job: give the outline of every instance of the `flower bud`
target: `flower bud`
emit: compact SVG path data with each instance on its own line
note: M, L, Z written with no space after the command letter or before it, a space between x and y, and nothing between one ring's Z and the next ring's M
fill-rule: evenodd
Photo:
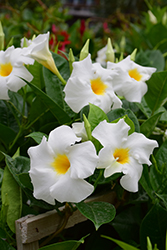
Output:
M135 61L136 53L137 53L137 49L136 47L132 53L131 52L130 59L133 61Z
M84 114L83 113L84 124L88 139L88 140L92 140L91 130L91 126L88 120Z
M70 72L72 72L73 68L73 66L72 65L75 60L72 49L70 47L69 56L69 62Z
M152 24L157 24L157 19L153 13L152 14L151 10L148 10L149 19Z
M3 30L2 25L0 20L0 50L3 50L4 48L4 35L5 37Z
M84 59L88 56L89 52L89 41L90 41L88 38L80 53L80 58L79 59L80 61Z
M106 55L106 61L114 62L115 60L115 55L112 45L111 40L112 39L108 38L107 48Z

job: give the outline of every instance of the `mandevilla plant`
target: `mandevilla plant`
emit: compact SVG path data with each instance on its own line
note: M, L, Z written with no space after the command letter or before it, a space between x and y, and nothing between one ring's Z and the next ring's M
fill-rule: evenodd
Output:
M156 73L156 68L150 67L145 67L134 62L134 53L121 60L115 54L109 38L104 51L107 61L106 67L99 62L92 62L88 40L82 49L78 59L74 58L72 50L64 57L49 51L49 33L37 35L28 41L25 37L20 42L21 46L17 49L12 46L0 51L0 158L1 162L0 175L1 186L0 243L4 245L4 249L12 249L16 248L15 235L15 220L29 213L36 214L63 206L73 209L77 209L92 222L97 230L104 224L109 223L119 235L120 239L125 240L127 219L126 213L130 214L129 204L149 204L149 209L144 211L142 217L138 221L140 225L140 249L146 249L147 237L162 250L164 246L167 221L167 163L166 144L167 112L166 108L167 84L167 71ZM117 200L116 205L101 201L86 203L83 201L91 195L112 190L116 193ZM80 244L84 242L84 237L70 246L70 242L55 243L55 247L68 246L68 249L78 248ZM0 48L5 47L1 43ZM121 229L120 224L125 227ZM52 249L53 245L47 248ZM154 229L157 233L155 237Z

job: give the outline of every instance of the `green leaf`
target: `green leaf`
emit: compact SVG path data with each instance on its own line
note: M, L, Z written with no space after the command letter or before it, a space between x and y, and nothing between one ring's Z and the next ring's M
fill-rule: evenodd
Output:
M140 239L141 249L146 249L147 244L146 239L148 237L149 237L153 245L157 244L158 249L165 249L165 240L164 240L166 235L167 215L167 211L158 204L155 204L150 210L144 218L141 224L140 233Z
M143 170L142 175L140 179L140 183L146 192L153 201L155 199L153 194L154 192L154 191L151 184L150 179L148 168L148 166L144 164L143 166Z
M154 73L151 78L147 81L148 89L148 91L145 96L145 99L148 105L152 111L152 114L154 114L157 109L165 104L167 100L167 71L163 71L165 72Z
M161 112L157 113L149 118L143 123L142 124L140 127L140 132L144 134L147 137L149 137L152 133L157 124L160 119L160 118L163 113L164 112Z
M108 118L104 111L97 106L93 104L90 103L89 105L90 107L88 118L88 120L91 126L91 130L93 131L93 130L100 122L104 120L108 121Z
M110 240L114 242L122 248L122 249L127 250L137 250L139 249L126 243L119 240L114 239L110 237L102 235L102 237L103 237Z
M144 96L141 101L141 103L136 103L136 104L141 111L142 111L144 115L148 118L150 117L152 112L150 108L148 106L146 102Z
M41 142L44 135L47 139L48 136L45 134L41 132L33 132L31 133L25 137L30 137L33 138L39 145Z
M27 82L34 92L38 97L40 97L41 100L46 107L49 108L49 109L59 122L61 124L65 124L71 122L71 119L67 113L53 100L42 91L34 85L31 83L29 83Z
M8 168L9 167L5 167L2 185L2 206L5 206L7 209L7 223L12 232L15 232L15 220L19 219L21 217L22 203L22 198L21 189L13 177Z
M156 192L157 197L161 200L162 200L167 210L167 194L157 194Z
M43 67L40 63L39 64L36 60L33 65L29 65L28 68L29 72L33 75L33 80L30 82L34 85L41 89L44 87L43 73L42 71Z
M153 67L157 68L157 71L163 71L165 66L165 60L163 56L163 55L160 50L148 50L142 51L142 50L138 52L136 56L135 62L140 65L142 66Z
M5 241L6 240L0 239L0 246L2 250L15 250L15 248L14 248Z
M30 168L30 159L26 157L20 156L14 159L9 156L9 155L4 154L5 156L5 160L8 167L10 171L14 178L21 187L24 188L24 187L21 182L20 183L19 177L18 175L22 173L28 173L28 172Z
M23 186L31 190L33 190L33 188L29 174L30 173L22 173L18 175L19 179Z
M107 115L110 122L111 122L118 119L123 117L127 115L134 124L135 128L136 133L137 132L140 132L140 126L137 118L133 112L129 109L125 110L127 109L120 108L118 109L111 110L108 114L107 112Z
M7 145L13 141L16 135L16 134L11 128L0 123L0 141L1 141L5 144L3 145Z
M167 141L165 141L158 150L155 156L155 160L152 162L154 163L150 168L150 182L155 192L159 194L163 194L167 193Z
M114 218L116 213L115 207L111 204L106 202L91 202L87 203L81 202L76 204L77 207L82 214L94 223L94 224L97 231L99 227L104 224L107 223L111 222Z
M84 239L85 237L82 238L82 239L78 241L74 240L70 240L58 243L57 243L50 245L40 248L38 249L41 250L56 250L54 249L59 250L76 250L80 245L80 244L84 243Z

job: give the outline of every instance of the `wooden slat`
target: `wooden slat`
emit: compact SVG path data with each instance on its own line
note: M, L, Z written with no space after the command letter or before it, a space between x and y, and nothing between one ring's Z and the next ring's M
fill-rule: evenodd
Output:
M16 221L16 229L17 249L20 250L36 250L39 248L38 244L38 240L42 239L42 238L54 233L59 229L63 221L63 217L62 217L58 214L56 210L52 210L47 212L46 213L35 216L29 215L20 219ZM69 218L69 219L65 227L65 228L69 228L77 224L86 220L87 220L87 218L81 214L77 209ZM115 193L111 191L111 192L105 194L92 197L88 198L85 202L96 201L105 201L110 203L114 203L115 197ZM62 210L65 208L63 207L60 209ZM31 243L31 247L30 249L30 245Z

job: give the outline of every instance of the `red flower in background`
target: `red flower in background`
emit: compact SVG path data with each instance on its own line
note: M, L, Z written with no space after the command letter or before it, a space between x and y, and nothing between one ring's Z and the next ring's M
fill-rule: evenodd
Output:
M69 35L66 31L62 31L57 27L56 26L54 23L52 26L50 38L49 45L51 50L54 51L55 51L55 50L58 45L58 54L61 54L61 52L59 52L59 50L65 52L65 46L71 43L69 39Z
M85 20L83 19L81 20L80 31L79 29L81 36L82 37L84 33L86 28L85 24Z

